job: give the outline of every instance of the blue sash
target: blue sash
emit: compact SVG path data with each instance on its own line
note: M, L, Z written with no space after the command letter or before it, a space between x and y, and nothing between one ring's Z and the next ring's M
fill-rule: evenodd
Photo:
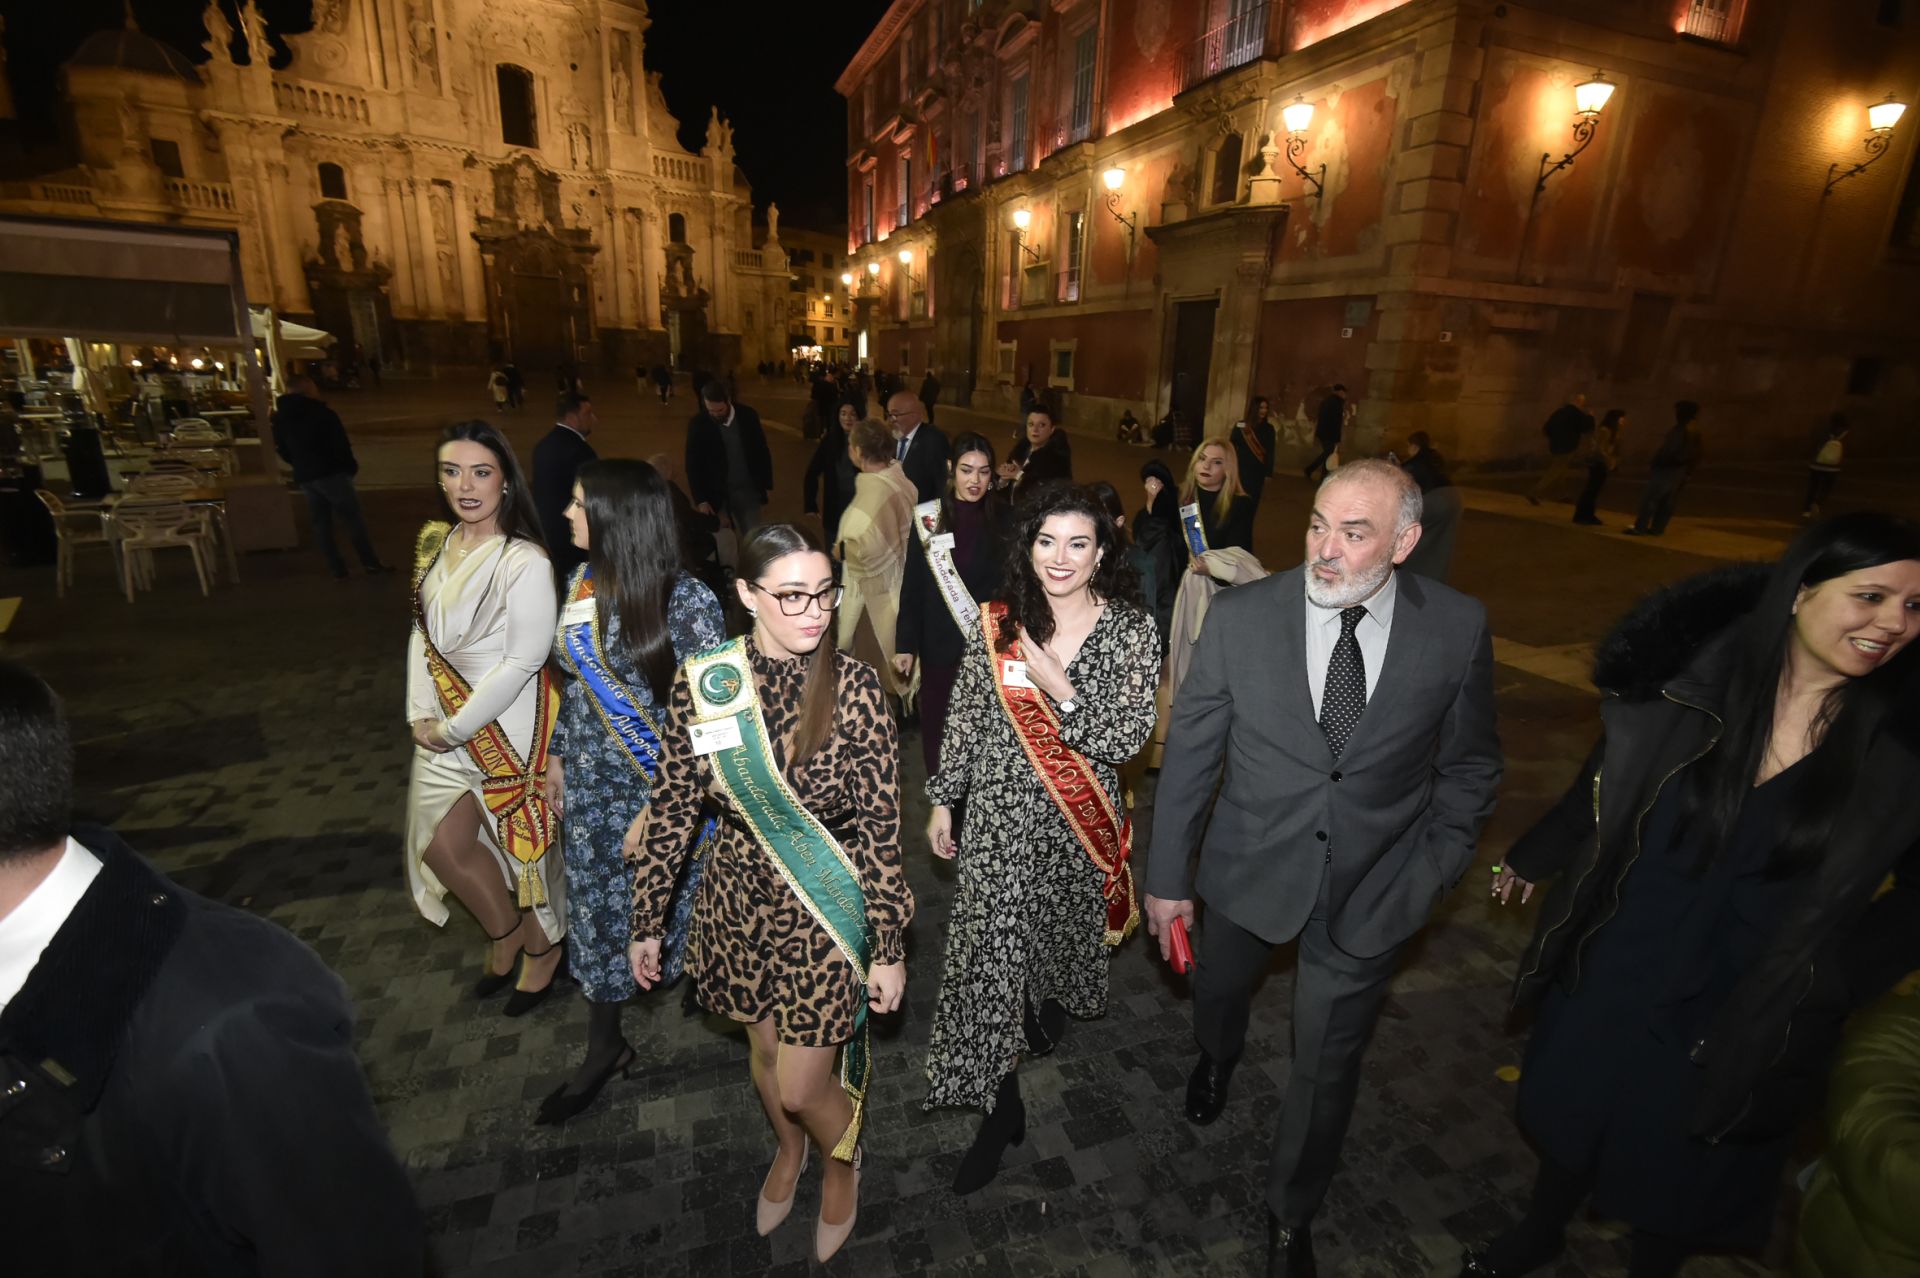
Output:
M1190 552L1195 558L1204 555L1208 550L1200 508L1197 501L1179 507L1182 526Z

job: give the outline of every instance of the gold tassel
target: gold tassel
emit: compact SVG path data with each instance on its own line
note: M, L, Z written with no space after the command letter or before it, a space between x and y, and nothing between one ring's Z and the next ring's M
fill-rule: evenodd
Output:
M851 1164L858 1145L863 1116L864 1102L863 1096L851 1096L853 1106L851 1119L841 1139L832 1152L832 1158Z
M543 881L537 873L536 863L523 863L518 889L518 904L520 908L530 908L547 904L548 900Z

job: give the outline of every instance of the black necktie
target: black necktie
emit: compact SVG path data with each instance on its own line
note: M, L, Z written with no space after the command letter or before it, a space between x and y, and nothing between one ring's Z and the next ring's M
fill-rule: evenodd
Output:
M1327 671L1319 721L1333 757L1340 758L1365 708L1367 697L1364 659L1355 635L1356 627L1369 611L1362 605L1343 609L1341 613L1341 633L1334 647Z

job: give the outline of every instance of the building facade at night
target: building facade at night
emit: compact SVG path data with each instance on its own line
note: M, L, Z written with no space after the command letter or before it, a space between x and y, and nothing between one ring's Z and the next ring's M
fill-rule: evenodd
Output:
M735 166L731 129L715 114L699 152L687 152L644 55L645 0L314 0L311 32L279 36L292 55L283 70L267 65L272 32L250 1L235 31L217 3L206 6L207 60L201 66L132 27L91 35L62 70L77 166L0 186L0 210L38 215L238 228L249 300L329 330L394 368L472 367L509 358L530 369L569 363L613 369L666 361L723 369L785 354L788 272L779 244L753 245L750 188Z
M789 346L796 355L802 352L832 362L846 362L853 354L853 315L848 289L842 278L850 269L846 232L783 227L780 231L781 242L787 254L789 274Z
M1920 393L1920 195L1912 117L1886 128L1885 99L1914 100L1920 21L1872 0L1627 0L1602 7L1570 0L1024 0L896 0L836 84L848 103L848 208L862 341L876 367L936 368L945 386L970 388L975 407L1012 407L1022 381L1052 387L1074 427L1105 431L1126 408L1150 422L1176 407L1219 434L1262 392L1288 421L1308 416L1323 387L1342 381L1354 392L1357 451L1383 451L1418 429L1454 458L1488 463L1540 453L1542 419L1572 391L1630 411L1629 459L1652 450L1678 397L1704 404L1710 448L1794 455L1826 412L1848 412L1860 453L1912 451Z

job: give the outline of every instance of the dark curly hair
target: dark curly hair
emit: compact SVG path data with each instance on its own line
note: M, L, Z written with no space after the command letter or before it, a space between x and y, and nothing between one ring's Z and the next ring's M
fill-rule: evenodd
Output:
M1016 534L1009 539L1002 597L1007 606L993 647L1004 654L1018 639L1022 627L1036 643L1045 645L1053 636L1055 624L1049 597L1031 564L1032 547L1049 517L1075 514L1087 518L1093 527L1098 561L1089 584L1094 596L1101 601L1143 608L1138 577L1119 540L1118 529L1100 501L1085 487L1062 482L1045 485L1017 508Z

